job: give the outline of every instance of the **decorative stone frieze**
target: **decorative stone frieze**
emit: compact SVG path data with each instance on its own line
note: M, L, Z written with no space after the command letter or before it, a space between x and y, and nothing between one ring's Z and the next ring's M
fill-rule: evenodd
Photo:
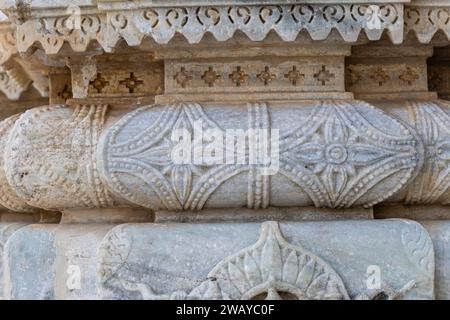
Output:
M388 32L394 42L401 42L402 36L403 5L396 3L383 3L371 6L365 3L359 4L351 4L339 2L326 4L322 4L318 1L311 1L307 4L288 4L284 1L272 1L266 5L254 5L243 2L236 4L234 0L227 3L222 1L208 2L208 6L197 5L195 1L191 1L190 5L181 7L177 6L155 6L137 5L128 10L119 2L100 2L99 8L122 9L121 11L107 11L108 31L108 38L117 40L123 38L130 45L138 45L144 36L148 36L158 43L168 43L176 33L182 34L189 43L198 43L206 33L210 33L219 41L225 41L231 38L237 30L247 35L253 41L262 41L270 31L274 31L283 41L294 41L301 30L306 30L313 40L325 40L332 29L336 29L345 41L355 42L360 34L363 29L369 39L376 40L380 38L384 30ZM115 42L111 40L113 47Z
M5 66L0 66L0 91L4 93L10 100L18 100L23 92L27 90L31 82L30 78L28 76L19 65L15 64Z
M198 101L225 100L232 99L239 100L243 94L250 94L256 97L263 95L274 100L282 100L308 98L328 92L334 92L337 97L344 96L344 82L339 80L344 79L343 57L305 57L287 58L268 57L264 59L258 60L254 58L250 60L240 59L236 61L219 61L210 59L201 61L181 61L177 60L165 62L165 89L164 96L157 96L157 102L170 101Z
M170 228L157 224L130 224L116 227L105 237L99 251L99 284L101 299L278 299L372 299L381 295L385 299L433 299L434 256L432 243L426 231L417 223L398 220L393 221L277 223L277 222L229 224L173 224ZM365 286L365 273L369 265L377 265L384 271L380 290L368 290ZM187 240L191 246L189 250L182 249ZM323 233L335 241L324 241Z
M361 101L339 101L325 100L296 103L216 104L181 104L144 107L128 114L111 127L107 128L100 140L106 110L105 106L45 107L31 110L22 115L11 130L14 121L10 119L4 122L3 144L7 145L4 168L8 184L3 187L6 207L18 211L27 211L27 204L46 209L56 209L84 207L110 207L114 203L108 189L114 193L117 200L125 199L136 205L157 210L193 210L228 207L309 206L336 208L371 206L384 201L411 204L448 204L450 182L446 183L447 146L450 136L446 135L449 104L443 100L407 102L372 102L393 117ZM227 144L227 130L241 130L248 135L247 129L267 129L269 133L279 130L279 143L273 145L279 152L279 157L271 159L271 164L249 163L250 150L247 137L243 145L244 163L237 163L239 150ZM209 140L201 140L203 158L194 158L191 164L176 163L172 156L179 140L173 140L172 133L183 129L187 130L190 139L197 139L198 130L216 130L225 148L218 157L204 160L214 147ZM36 147L41 151L41 158L31 157ZM272 175L260 172L275 168ZM233 162L229 162L227 152L232 152ZM52 197L53 192L62 193L59 197ZM229 184L234 185L233 192L229 192ZM72 194L85 194L73 199ZM64 190L57 184L64 181ZM224 111L228 114L227 119L221 116ZM48 124L42 127L44 119Z
M352 54L346 61L345 81L346 85L346 90L353 92L356 98L365 99L397 99L395 100L414 99L423 100L436 98L436 93L428 91L427 64L427 59L433 55L433 47L427 46L406 44L394 47L386 42L381 42L363 46L356 46L352 48Z
M2 0L0 4L0 299L329 299L450 299L450 261L448 256L450 205L450 101L450 37L450 1L438 0L134 0L83 0L70 2L62 0Z
M129 54L97 57L93 56L79 58L75 56L70 58L68 63L71 70L72 79L71 86L71 94L75 99L98 98L115 98L119 97L123 99L138 99L142 97L154 98L155 94L162 94L164 91L164 69L163 64L159 61L154 61L152 55L139 53L131 53Z
M446 0L411 0L412 3L405 8L405 34L414 33L419 41L422 43L429 43L437 32L443 32L450 41L450 3Z
M178 4L157 3L144 1L131 5L121 1L110 1L88 2L79 7L50 6L44 10L39 6L28 5L33 15L23 15L14 1L7 1L0 8L6 10L17 24L18 51L25 51L38 42L48 54L56 54L66 42L75 51L85 51L92 40L99 43L105 51L109 51L116 46L119 40L123 39L131 46L139 45L144 37L150 37L157 43L166 44L177 34L183 35L189 43L199 43L206 33L210 33L219 41L225 41L233 37L236 31L244 32L252 41L262 41L271 30L276 33L285 41L294 41L299 33L304 30L315 40L325 40L332 30L337 29L344 41L355 42L363 29L370 40L378 40L386 29L393 42L401 43L403 34L403 1L399 0L390 3L374 0L370 4L364 1L357 3L333 2L324 4L319 1L310 1L306 4L288 3L284 1L274 0L265 5L249 4L238 1L222 1L203 3L195 1L185 2L182 7Z
M420 167L423 155L421 143L415 138L415 134L396 120L360 101L311 101L299 103L282 104L250 103L246 105L212 105L186 104L144 107L128 114L108 130L99 150L101 174L111 189L118 195L138 205L157 210L166 209L174 210L248 206L254 208L273 206L307 206L330 207L371 206L388 198L408 183ZM226 129L279 129L279 159L272 158L269 166L233 162L225 164L224 155L231 148L227 145L219 158L212 159L218 163L209 163L193 159L192 164L176 164L171 156L176 145L171 139L171 134L178 129L189 131L189 139L199 139L204 149L211 143L194 136L198 130L214 130L221 141L226 135ZM275 174L271 175L260 172L275 166ZM231 151L234 161L236 149ZM251 151L245 149L246 156Z
M407 204L440 204L447 205L450 199L448 178L448 167L450 158L448 156L448 143L450 139L448 128L449 128L450 112L450 103L443 100L433 100L429 101L372 101L372 103L381 108L395 117L400 119L409 127L414 128L416 134L422 142L424 146L424 163L418 175L408 186L404 191L396 195L392 201L399 202L403 202Z

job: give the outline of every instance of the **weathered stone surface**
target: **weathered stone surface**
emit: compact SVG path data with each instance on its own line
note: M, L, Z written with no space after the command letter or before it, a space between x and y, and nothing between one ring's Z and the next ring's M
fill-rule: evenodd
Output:
M450 103L443 100L434 100L432 101L418 101L372 102L377 106L382 108L387 112L399 118L415 130L421 141L423 142L425 151L424 164L417 177L410 183L405 191L398 194L390 201L395 202L403 202L407 204L438 204L449 205L450 199Z
M450 226L450 222L447 220L443 220L439 221L422 221L420 222L427 230L433 242L435 254L435 262L436 266L435 275L435 291L436 299L446 300L450 300Z
M381 294L384 298L429 299L434 298L434 257L432 243L426 231L417 223L404 220L387 220L387 221L283 223L278 222L231 224L130 224L117 226L106 236L99 251L100 263L99 277L101 298L126 299L249 299L253 298L318 299L370 299ZM381 289L368 289L367 284L370 277L366 272L371 268L378 268L381 273Z
M5 248L4 258L5 268L5 298L11 299L97 299L96 276L98 267L97 262L97 252L99 244L107 232L111 229L112 225L103 224L77 225L30 225L22 228L11 236Z
M405 34L411 33L415 33L419 41L423 43L429 43L438 31L445 34L450 41L450 3L446 0L413 0L411 5L405 9Z
M4 163L5 159L4 154L7 144L10 132L16 121L19 117L19 115L15 115L4 120L0 124L0 204L10 210L18 212L30 212L35 210L31 206L27 205L25 201L18 196L16 192L12 189L7 180L6 176Z
M2 64L8 60L11 56L17 53L17 46L15 34L15 28L6 20L0 21L0 64Z
M98 139L103 126L107 106L103 105L81 105L74 108L63 106L53 106L36 108L28 111L21 115L11 133L8 141L5 159L5 168L8 181L15 192L30 205L50 210L78 207L103 207L110 206L113 200L100 179L98 175L95 153Z
M189 43L199 43L206 34L211 34L219 41L229 40L238 31L242 32L253 41L262 41L272 30L284 41L295 41L300 31L306 31L314 41L327 39L332 30L337 30L344 41L355 42L363 29L370 40L379 40L385 29L394 43L401 43L403 39L403 1L393 1L389 4L384 1L360 1L353 3L310 1L306 4L289 1L272 0L268 3L250 3L239 1L200 2L196 1L170 4L149 2L134 4L122 1L102 2L87 1L74 8L62 7L67 11L65 15L51 13L62 9L60 3L33 3L28 7L31 11L40 10L39 17L33 18L21 16L19 6L13 1L6 1L0 7L8 11L17 22L17 46L20 51L25 51L36 43L40 44L48 54L54 54L60 51L64 43L68 43L73 51L85 51L92 40L98 42L106 52L117 46L119 40L123 39L131 46L139 45L145 37L152 38L156 43L167 44L177 34L183 35ZM79 21L67 19L75 13L80 16Z
M3 255L4 269L4 295L5 299L55 299L54 280L56 271L55 264L56 254L54 245L55 237L54 231L57 225L30 225L25 228L21 228L10 237L5 247Z
M7 241L12 234L17 230L25 225L24 223L10 223L0 222L0 300L4 300L4 285L5 287L4 280L4 265L3 267L4 262L3 258L4 248Z
M359 101L306 101L301 103L272 104L260 103L244 105L214 105L184 104L144 107L126 115L108 130L99 148L99 167L102 177L116 194L138 205L157 210L170 210L235 207L263 208L269 206L303 206L332 207L371 206L389 197L405 185L418 169L423 156L421 147L413 132L399 122L367 104ZM170 139L175 130L185 130L195 139L195 123L201 123L202 130L214 129L225 138L227 129L279 129L279 163L270 155L270 167L276 167L274 175L264 174L267 165L252 164L247 160L242 165L236 161L227 163L223 154L231 151L224 141L225 151L211 162L195 160L195 154L191 162L186 164L175 164L172 156L176 143ZM212 146L206 135L199 143L204 148Z
M115 0L4 0L0 2L0 120L28 109L32 110L0 122L0 299L342 299L450 299L449 245L450 193L450 103L440 100L450 97L450 0L141 0L137 1ZM432 237L416 222L386 218L407 218L422 222Z
M212 222L254 222L269 221L273 220L278 221L321 221L344 220L348 219L355 220L365 220L374 218L373 212L373 208L366 208L334 209L310 207L287 207L283 208L275 207L269 207L271 208L255 210L247 208L232 208L214 209L198 211L156 211L154 214L154 222L159 223L168 223L173 222L184 223L188 222L193 223L201 222L205 223ZM450 217L449 211L448 217Z

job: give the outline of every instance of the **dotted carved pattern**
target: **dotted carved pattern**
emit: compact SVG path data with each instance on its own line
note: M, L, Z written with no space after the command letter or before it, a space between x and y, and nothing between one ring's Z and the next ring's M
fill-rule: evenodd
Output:
M406 198L406 202L410 204L450 204L448 199L450 184L450 103L442 100L436 101L413 103L408 103L409 118L423 142L425 150L424 164L419 174L410 185Z

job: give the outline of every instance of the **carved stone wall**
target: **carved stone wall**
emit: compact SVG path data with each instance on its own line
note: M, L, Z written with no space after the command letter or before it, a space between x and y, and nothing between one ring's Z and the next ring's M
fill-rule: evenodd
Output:
M26 5L9 0L0 3L0 129L0 299L201 299L316 299L450 299L450 262L448 258L450 209L450 2L441 0L250 1L155 1L87 0L77 7L62 1L34 1ZM381 276L378 286L370 286L367 278L379 271Z

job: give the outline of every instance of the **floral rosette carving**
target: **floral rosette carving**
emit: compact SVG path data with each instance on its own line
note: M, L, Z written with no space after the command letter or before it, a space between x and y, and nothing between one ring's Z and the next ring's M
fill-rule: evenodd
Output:
M114 193L138 205L157 210L197 210L216 207L218 203L210 200L220 198L220 206L237 207L247 204L248 208L263 208L269 206L305 206L314 205L318 207L341 208L357 206L371 206L387 199L403 188L417 173L423 161L423 148L413 132L398 121L367 104L359 101L329 101L325 102L309 101L288 109L274 108L265 104L248 104L247 109L235 106L236 118L248 117L248 128L280 129L279 150L279 170L269 175L258 174L255 166L248 163L227 163L207 165L201 163L175 164L170 157L175 144L170 140L173 130L185 129L194 137L193 128L195 121L201 120L205 130L209 128L224 133L223 118L217 117L217 111L211 119L209 108L194 104L143 107L125 116L109 129L101 143L99 150L99 166L102 177ZM285 117L289 114L301 123L292 130L276 118ZM233 192L228 184L247 187L242 192ZM283 196L286 191L291 195L288 203ZM236 130L244 127L244 121L237 125ZM219 196L228 193L226 197Z

